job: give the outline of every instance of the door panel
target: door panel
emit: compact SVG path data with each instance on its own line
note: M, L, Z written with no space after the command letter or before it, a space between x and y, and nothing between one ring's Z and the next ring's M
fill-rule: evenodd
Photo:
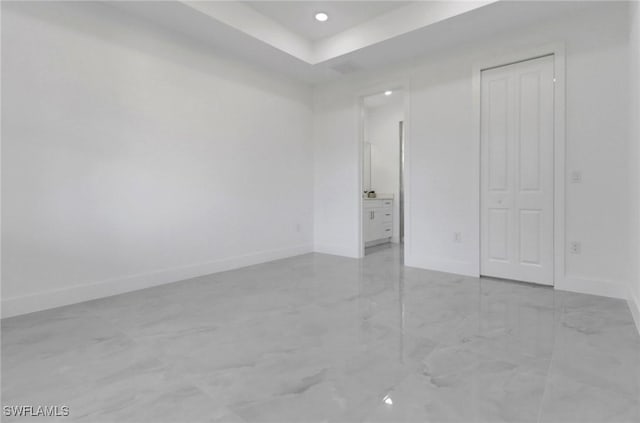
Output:
M508 250L509 252L509 210L505 209L496 209L489 209L488 236L489 242L489 258L493 261L507 261L509 257Z
M508 153L509 127L509 115L507 79L503 78L490 81L488 88L488 133L489 185L489 189L493 191L503 191L507 189Z
M518 134L519 146L519 186L521 190L528 191L538 191L540 188L540 140L541 135L540 126L540 114L541 110L540 95L541 86L539 73L536 72L520 75L519 128Z
M553 56L540 58L488 70L482 72L481 105L481 275L553 285L553 143L553 116L554 76Z
M520 225L520 264L539 265L541 264L540 238L541 230L541 210L520 210L520 217L519 221Z

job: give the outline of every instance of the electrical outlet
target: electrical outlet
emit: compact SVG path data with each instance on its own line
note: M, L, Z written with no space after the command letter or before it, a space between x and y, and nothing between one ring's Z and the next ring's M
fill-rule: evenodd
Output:
M581 252L581 243L577 241L574 241L570 243L570 252L573 254L580 254Z
M461 243L462 241L462 236L461 232L455 232L454 235L454 239L453 239L455 243Z
M575 170L571 172L571 182L574 183L581 183L582 181L582 176L581 171L577 170Z

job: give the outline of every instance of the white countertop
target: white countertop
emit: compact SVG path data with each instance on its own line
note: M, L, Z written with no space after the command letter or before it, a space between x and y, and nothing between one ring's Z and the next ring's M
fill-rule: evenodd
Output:
M394 195L392 194L376 194L378 195L374 198L370 198L363 196L363 199L366 200L392 200L394 199Z

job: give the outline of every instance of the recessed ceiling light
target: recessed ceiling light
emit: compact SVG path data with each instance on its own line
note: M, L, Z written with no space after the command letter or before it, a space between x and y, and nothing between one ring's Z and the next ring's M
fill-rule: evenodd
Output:
M320 22L324 22L328 20L328 16L326 13L322 12L319 12L315 14L315 19Z
M388 90L384 92L385 97L386 96L390 96L392 93L392 91L390 90Z

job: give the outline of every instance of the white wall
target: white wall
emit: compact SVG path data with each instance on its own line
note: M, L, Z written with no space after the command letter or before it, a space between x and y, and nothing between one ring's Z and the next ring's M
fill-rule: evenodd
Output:
M630 213L630 220L631 224L630 231L631 238L630 242L631 246L629 260L631 264L629 283L630 281L629 304L634 316L639 332L640 330L640 2L633 2L629 13L630 31L629 56L630 56L629 77L630 106L629 113L629 143L630 198L631 202Z
M367 88L407 80L410 105L407 127L409 226L406 249L408 265L472 274L478 255L477 205L472 202L478 186L474 169L471 69L474 63L506 53L559 41L567 43L567 170L582 169L583 185L567 185L567 240L582 240L582 255L567 256L565 288L621 297L623 279L631 279L631 291L640 299L640 272L626 262L638 263L640 175L638 88L638 5L633 5L631 45L628 40L627 5L618 2L532 27L477 40L454 49L437 51L424 60L316 87L311 115L309 88L223 58L209 48L97 3L2 3L2 141L2 294L3 316L79 301L308 251L312 240L316 251L356 257L359 253L360 150L358 140L358 95ZM629 125L627 80L634 84ZM463 232L462 244L453 243L453 232ZM634 173L627 184L629 165Z
M356 97L346 95L341 90L331 87L332 96L328 92L324 96L319 89L314 102L313 133L314 184L313 188L314 202L314 251L322 253L341 255L349 257L358 257L360 253L360 238L359 223L361 188L360 179L359 158L362 151L359 147L358 114Z
M392 242L399 243L399 122L404 120L404 106L402 92L394 92L394 100L379 106L366 109L366 121L365 142L369 142L373 146L371 157L371 167L372 183L371 188L379 194L393 194L394 198L393 217L393 233Z
M582 242L582 254L566 257L565 276L555 284L560 288L613 296L624 296L626 290L628 230L627 159L627 5L623 3L608 3L576 13L558 16L555 20L476 40L455 49L436 51L423 61L368 74L359 74L338 82L317 87L314 98L315 210L315 247L322 251L353 256L358 254L357 220L358 200L357 93L388 81L409 81L410 114L407 119L407 230L405 242L406 263L411 266L476 275L479 262L477 154L472 105L472 68L475 63L508 54L561 41L566 44L567 86L567 171L582 170L583 184L567 185L566 206L566 240ZM453 232L462 232L462 243L454 243Z
M2 303L5 316L107 295L309 251L312 247L313 206L312 201L311 89L279 78L220 57L210 49L103 4L87 3L2 3L2 197Z

